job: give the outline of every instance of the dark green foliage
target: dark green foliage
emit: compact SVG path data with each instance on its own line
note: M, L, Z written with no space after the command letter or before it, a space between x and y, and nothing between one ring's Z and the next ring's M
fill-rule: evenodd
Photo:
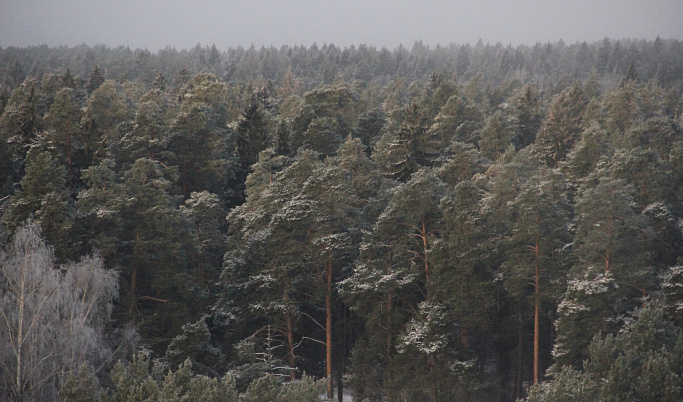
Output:
M534 142L542 123L543 115L540 109L538 89L536 85L529 83L515 93L510 100L510 105L512 108L513 127L515 128L515 133L512 140L517 150L524 148Z
M590 344L590 353L587 360L583 363L583 371L577 371L571 368L563 368L560 372L553 374L551 381L531 389L529 401L548 401L565 400L569 401L588 400L614 401L629 400L660 401L676 401L683 397L683 391L680 385L683 372L680 363L683 351L681 329L666 318L663 307L657 303L648 303L628 318L619 334L603 336L597 335Z
M98 381L95 376L90 367L83 365L79 371L68 376L59 391L59 397L61 400L65 400L77 402L94 402L101 401Z
M356 400L513 400L524 397L531 382L541 381L528 392L531 400L680 400L680 358L681 290L683 149L680 90L683 47L677 40L609 41L592 44L543 44L515 47L483 44L381 49L363 45L340 49L333 45L218 50L215 46L152 51L105 47L0 49L0 212L3 225L0 242L6 242L30 216L61 260L98 250L109 273L118 272L120 291L106 332L120 348L108 361L131 359L106 378L110 363L77 370L83 357L59 378L64 400L318 400L322 385L302 373L334 379L340 393L349 382ZM150 349L152 355L132 357L131 342ZM73 275L73 265L66 265L52 275ZM62 327L41 332L46 341ZM98 318L109 318L109 310L97 309ZM13 352L6 347L0 353L5 362ZM57 398L55 386L43 399Z
M478 133L479 139L479 148L483 155L494 161L498 159L505 151L507 147L511 144L512 133L508 126L507 122L505 121L502 113L496 112L486 120L485 126Z
M49 152L44 152L33 155L27 164L26 173L21 182L21 186L9 200L7 210L2 217L2 224L8 232L12 233L25 223L29 218L33 218L41 227L44 238L50 245L54 247L58 258L63 261L73 256L68 241L74 218L74 206L66 188L66 169L54 160Z
M356 130L356 134L366 148L368 152L372 149L380 137L382 128L386 125L386 117L382 110L374 109L375 110L365 111L359 115Z
M3 186L0 194L7 195L11 193L10 189L12 185L20 180L22 175L27 151L42 127L38 105L39 87L37 81L32 78L28 78L13 91L4 108L0 121L0 170L0 185Z
M374 157L378 162L382 171L387 177L403 182L408 181L413 173L417 172L422 167L433 166L439 155L438 145L428 131L431 120L424 107L419 102L413 102L403 110L400 122L395 132L388 132L384 134L377 148L378 155Z
M170 156L168 150L170 135L170 118L175 114L176 108L162 91L153 89L139 99L137 109L130 130L121 139L120 154L116 155L116 159L127 165L131 164L136 160L143 157L167 162Z
M86 89L90 95L103 84L105 80L102 72L99 68L99 66L95 66L95 67L91 74L86 85Z
M238 166L243 172L249 172L251 166L258 161L258 154L266 148L268 144L267 121L261 105L254 99L249 104L242 114L235 130L235 154Z
M75 91L68 87L57 92L54 102L47 113L44 118L45 124L48 131L47 137L51 148L56 157L61 159L64 166L66 166L70 176L78 175L78 167L84 167L82 142L83 134L80 125L83 113L75 96ZM78 177L71 177L72 181Z
M303 148L312 150L319 153L323 156L334 155L340 143L352 130L356 113L357 96L347 85L335 85L333 86L322 86L305 94L302 102L292 119L289 149L293 151Z
M542 127L535 140L536 150L541 158L551 167L556 167L558 163L564 160L576 141L578 141L582 126L583 114L587 102L580 87L576 83L573 86L563 91L554 98Z
M600 128L597 124L593 124L581 133L581 138L567 156L567 160L562 166L562 170L566 172L570 180L577 183L593 172L600 162L604 161L604 157L611 157L614 151L608 141L608 136L606 131Z
M182 333L174 338L169 345L163 360L172 368L179 367L185 360L189 360L193 365L195 373L212 376L216 376L219 366L222 362L223 358L221 351L210 344L210 334L206 322L206 318L203 317L195 323L185 323L182 328Z
M228 172L227 149L227 124L230 118L228 108L231 104L227 86L212 74L202 74L195 77L182 90L182 102L178 115L171 125L171 135L169 139L170 162L178 167L181 192L186 199L192 192L207 190L215 194L223 195Z
M601 332L608 333L616 331L620 325L613 317L618 317L642 303L655 284L655 273L652 265L652 255L648 252L654 234L644 216L634 210L632 200L633 188L620 180L607 177L598 177L596 185L587 184L580 194L575 207L577 228L574 247L574 257L577 262L568 276L567 291L558 309L559 317L556 325L558 334L554 355L560 365L570 364L577 367L587 355L587 347L594 334Z
M176 207L177 199L169 194L173 172L166 169L158 162L145 158L141 158L119 177L112 169L113 162L105 159L102 164L85 170L83 176L87 186L79 195L78 208L85 216L90 227L99 229L90 240L91 245L101 250L108 264L122 271L122 293L121 300L124 306L120 314L127 321L159 314L154 322L142 319L139 329L156 350L164 350L170 339L178 333L181 325L189 318L200 315L202 292L196 285L196 278L188 269L188 227ZM175 331L168 331L169 326L175 325Z

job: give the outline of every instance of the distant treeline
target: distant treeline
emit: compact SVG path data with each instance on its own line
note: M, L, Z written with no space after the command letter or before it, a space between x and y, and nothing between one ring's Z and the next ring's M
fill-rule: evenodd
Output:
M198 44L190 50L179 50L169 47L155 52L123 46L112 48L104 45L67 47L50 47L46 45L24 48L0 48L0 87L8 92L30 76L39 79L46 74L59 74L70 68L72 74L86 78L97 65L104 70L106 78L124 81L136 80L149 85L159 73L173 78L180 70L187 69L191 75L210 71L226 82L282 81L289 71L300 79L304 89L309 90L321 83L330 84L337 80L348 82L355 80L383 85L398 78L409 82L426 79L435 71L455 73L460 80L467 80L477 74L483 74L491 85L497 85L507 80L535 81L545 85L562 79L584 79L592 73L596 73L612 84L634 67L643 81L654 80L662 86L680 85L683 80L683 44L677 40L611 40L606 38L596 43L538 43L533 46L506 46L500 43L493 45L479 41L476 45L464 44L430 47L419 41L408 47L400 46L393 50L364 45L341 48L332 44L301 46L231 48L226 51Z

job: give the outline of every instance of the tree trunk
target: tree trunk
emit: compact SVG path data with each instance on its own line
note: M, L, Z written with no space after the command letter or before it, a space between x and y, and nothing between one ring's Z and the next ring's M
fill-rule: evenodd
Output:
M333 399L332 366L332 309L331 304L332 282L332 265L329 260L326 264L326 293L325 297L326 305L326 366L327 388L327 395L328 399Z
M289 309L289 295L286 291L283 297L286 302L287 306L285 310L285 316L287 336L287 346L289 350L289 360L288 358L290 369L290 380L295 382L296 378L295 358L294 349L294 341L293 324L290 310Z
M427 289L429 289L430 275L430 269L428 257L428 247L426 227L424 220L422 222L422 230L421 234L423 245L424 259L424 263L426 278L426 283Z
M136 301L136 297L135 293L136 289L137 273L137 266L134 264L132 268L130 287L129 295L130 297L128 312L131 317L132 317L135 310Z
M23 366L22 368L23 345L24 335L23 331L25 302L26 298L25 291L24 275L23 274L20 289L18 323L16 346L16 360L17 364L16 371L16 390L17 400L19 401L23 400L22 378ZM10 331L9 325L7 330Z
M523 319L521 309L518 313L518 341L516 369L516 379L515 386L514 399L521 397L522 393L523 385L523 332Z
M392 314L391 316L392 308L392 295L390 292L387 296L386 305L386 310L387 318L386 327L387 333L386 340L385 361L385 365L388 369L391 354L392 346ZM392 379L389 370L385 370L385 382L390 383ZM392 402L393 398L389 395L387 395L387 401Z
M535 302L534 325L534 344L533 357L534 361L533 376L533 383L538 384L539 368L539 345L540 327L539 323L540 307L540 268L539 263L540 253L539 238L537 233L535 240Z

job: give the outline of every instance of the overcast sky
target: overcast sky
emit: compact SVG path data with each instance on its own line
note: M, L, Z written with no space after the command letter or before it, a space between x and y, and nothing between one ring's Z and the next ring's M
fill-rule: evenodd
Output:
M683 39L683 0L482 0L476 1L450 0L364 0L318 0L314 1L272 0L198 0L192 1L170 0L0 0L0 46L58 45L105 44L114 47L122 45L154 51L169 46L178 49L190 48L199 43L204 46L216 45L221 50L236 46L305 45L331 43L343 47L362 43L379 47L394 48L400 44L410 47L417 39L428 45L476 43L478 39L491 44L534 44L538 42L555 42L561 39L568 43L579 41L593 42L608 37L614 39L634 38L651 40L657 37Z

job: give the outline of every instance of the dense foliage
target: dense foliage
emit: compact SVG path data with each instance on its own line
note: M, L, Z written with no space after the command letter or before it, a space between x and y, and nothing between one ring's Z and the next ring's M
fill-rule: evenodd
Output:
M531 47L476 44L429 48L418 42L410 49L338 48L333 45L218 51L215 47L153 52L104 47L0 49L0 202L2 250L0 254L0 399L305 401L342 394L350 386L355 400L645 400L682 400L683 364L683 46L677 40L603 41L593 44L541 44Z

